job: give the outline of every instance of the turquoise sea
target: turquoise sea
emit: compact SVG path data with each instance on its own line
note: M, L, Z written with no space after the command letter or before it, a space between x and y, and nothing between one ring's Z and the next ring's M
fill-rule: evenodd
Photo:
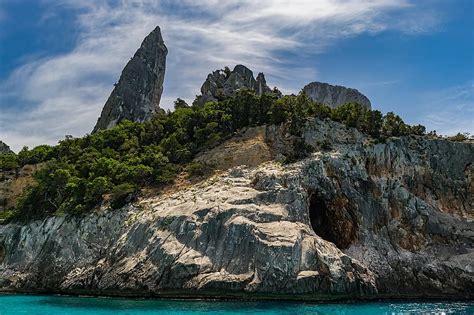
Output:
M296 314L361 314L365 315L380 314L474 314L474 302L456 302L452 301L444 302L403 302L397 301L354 303L337 303L321 304L294 302L279 302L263 301L259 302L233 301L172 300L149 300L114 298L55 296L9 295L0 295L0 315L20 314L55 315L79 314L94 315L117 315L128 314L132 315L165 314L169 315L180 314Z

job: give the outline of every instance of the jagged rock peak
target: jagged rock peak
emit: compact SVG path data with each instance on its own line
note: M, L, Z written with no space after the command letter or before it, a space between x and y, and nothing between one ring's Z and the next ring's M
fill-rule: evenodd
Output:
M352 102L358 103L365 106L370 109L371 107L371 103L369 99L364 95L355 89L341 86L337 86L331 85L327 83L317 82L312 82L305 86L302 90L314 101L319 102L334 108L347 103Z
M124 68L120 77L119 81L115 86L104 107L95 127L94 126L93 132L113 127L122 120L127 119L132 121L141 122L145 121L151 117L153 113L159 110L159 105L163 89L163 85L167 52L167 48L164 43L161 33L160 28L156 27L143 41L140 47Z
M0 154L3 153L8 153L12 152L12 151L9 146L5 143L1 141L0 142Z
M214 71L207 76L207 78L201 87L201 96L198 96L197 100L198 104L204 104L205 102L212 101L222 100L233 95L237 91L243 88L254 90L258 96L267 93L272 92L272 90L268 87L263 73L259 73L256 80L254 77L253 73L250 69L243 65L236 65L232 71L228 68Z
M257 95L261 95L272 92L272 90L267 86L265 77L263 73L261 72L257 75L256 82L256 86L255 88Z

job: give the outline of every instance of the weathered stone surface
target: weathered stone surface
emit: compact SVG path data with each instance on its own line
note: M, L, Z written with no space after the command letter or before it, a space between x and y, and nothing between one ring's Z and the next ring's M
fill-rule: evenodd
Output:
M169 194L141 200L140 204L115 211L102 210L84 217L55 217L23 225L11 224L0 226L0 289L8 291L49 291L69 293L180 296L225 296L280 297L302 299L320 299L342 297L397 297L414 296L474 298L474 216L473 201L474 145L415 137L394 138L378 144L356 130L331 121L310 120L304 128L303 139L316 150L306 159L286 166L270 160L255 167L242 166L234 167L201 183ZM263 131L257 128L256 137L264 137L274 156L283 155L292 150L291 137L283 127L269 126ZM320 150L323 141L330 142L331 150Z
M312 82L305 86L302 90L314 101L319 102L334 108L347 103L353 102L358 103L365 106L370 109L371 105L370 100L356 89L348 88L341 86L334 86L326 83L316 82Z
M3 153L8 153L12 152L12 151L9 146L5 143L1 141L0 142L0 154Z
M143 41L140 47L132 58L127 64L123 70L119 80L108 99L93 131L94 132L112 127L121 121L125 119L138 122L142 122L150 118L152 114L159 110L159 105L163 89L163 84L167 51L159 27L156 27Z
M268 87L263 73L259 73L256 80L251 70L242 65L236 65L232 71L227 68L224 70L217 70L209 74L206 79L201 88L201 95L196 99L197 104L203 104L209 101L213 101L222 100L233 95L237 91L244 88L255 91L257 95L262 95L273 91Z

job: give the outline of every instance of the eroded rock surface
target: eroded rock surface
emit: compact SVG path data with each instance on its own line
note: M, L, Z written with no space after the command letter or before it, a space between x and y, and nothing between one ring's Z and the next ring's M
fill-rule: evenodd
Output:
M306 85L302 90L314 101L322 103L330 107L334 108L347 103L358 103L365 106L370 109L371 105L370 100L364 95L355 89L341 86L336 86L325 83L317 82L313 82Z
M145 38L133 57L127 64L123 70L119 80L108 99L94 128L93 132L113 127L121 121L125 119L136 122L142 122L150 118L159 108L160 101L163 90L163 84L165 73L165 68L167 49L164 43L159 27L157 27Z
M48 291L68 293L180 296L205 296L264 297L306 299L318 299L350 297L394 297L415 296L473 298L474 286L474 239L473 180L474 145L415 137L396 138L377 144L356 130L331 121L309 120L303 132L303 139L316 151L306 159L286 166L271 160L254 167L238 166L190 187L169 194L141 200L139 204L115 211L103 210L81 217L54 217L24 225L12 224L0 226L0 243L3 253L0 262L0 289L8 291ZM289 149L290 137L284 127L269 126L254 133L259 137L264 137L273 155L284 155ZM330 142L331 148L320 149L323 141Z
M244 88L255 91L257 95L261 95L272 92L274 91L267 86L265 77L263 73L259 73L255 79L251 70L242 65L236 65L232 71L227 68L224 70L217 70L209 74L206 79L201 88L201 94L196 101L199 104L203 104L209 101L215 101L224 99L232 96L237 91ZM279 93L276 89L275 93Z

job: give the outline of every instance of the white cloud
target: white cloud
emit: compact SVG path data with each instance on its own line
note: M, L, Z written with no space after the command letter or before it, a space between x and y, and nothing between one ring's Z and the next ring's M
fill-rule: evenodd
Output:
M325 50L337 41L346 37L368 32L375 33L389 29L397 29L410 34L423 31L422 23L404 23L402 15L414 8L408 0L366 0L244 1L178 1L126 0L115 2L104 0L77 0L49 1L45 3L48 17L55 16L54 12L67 9L76 12L79 35L75 46L70 52L26 63L14 71L8 80L0 85L0 92L5 96L3 102L9 101L27 104L28 110L12 108L0 114L0 138L16 150L25 145L33 146L42 143L54 144L66 134L78 136L90 132L121 70L145 37L156 25L160 25L167 46L169 50L162 107L169 108L173 100L180 97L191 101L199 91L200 85L210 71L227 65L244 64L256 72L265 72L269 85L275 85L285 92L296 92L307 83L317 79L317 70L300 64L295 59L284 60L278 52L290 51L294 54L307 54ZM398 16L390 17L391 12Z
M436 130L438 134L447 135L453 135L459 132L468 132L474 135L474 82L469 82L462 85L451 87L421 96L424 99L427 115L422 118L422 124L426 125L428 130Z

